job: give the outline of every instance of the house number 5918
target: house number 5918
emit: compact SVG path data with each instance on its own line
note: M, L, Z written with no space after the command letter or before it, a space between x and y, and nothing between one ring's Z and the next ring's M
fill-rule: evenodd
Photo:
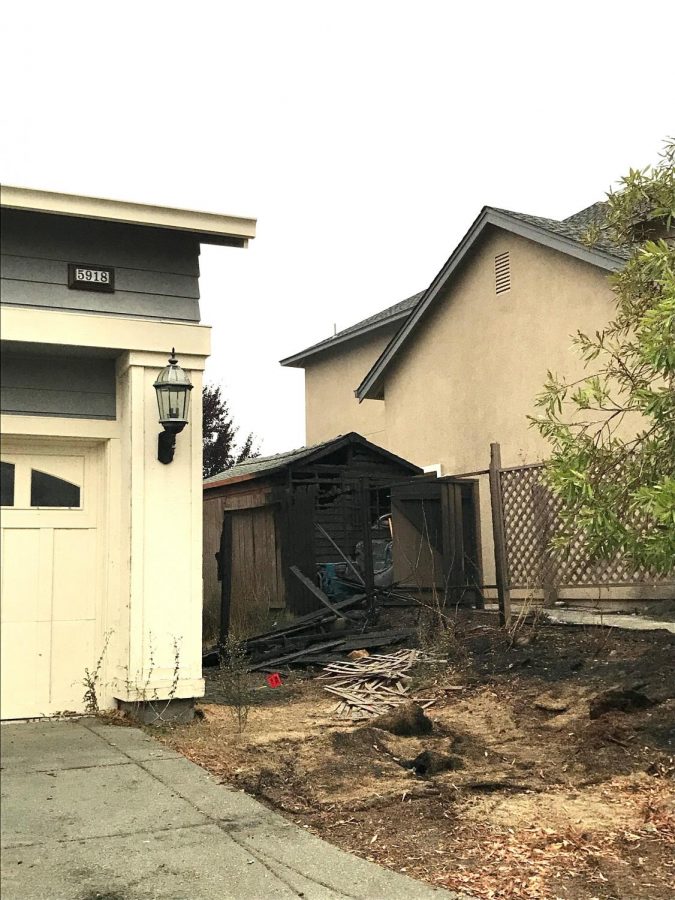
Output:
M115 288L114 283L114 267L68 263L68 288L90 291L100 291L113 292Z
M93 269L75 268L75 279L80 282L85 281L106 284L110 284L110 276L109 272Z

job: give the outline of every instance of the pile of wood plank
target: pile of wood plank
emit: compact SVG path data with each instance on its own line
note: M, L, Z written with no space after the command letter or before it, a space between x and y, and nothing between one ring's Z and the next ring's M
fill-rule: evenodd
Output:
M366 594L359 594L346 599L325 605L320 609L277 626L269 631L253 636L243 642L248 662L249 671L273 672L284 666L321 666L333 660L339 660L355 649L371 649L399 644L409 640L414 632L412 628L382 628L371 622L365 604ZM213 647L203 655L203 666L218 666L221 656L220 648Z
M340 698L338 704L330 708L330 713L341 719L362 720L387 713L404 702L413 701L425 709L435 702L433 698L410 697L409 693L412 679L408 673L411 668L422 661L433 662L433 658L421 650L406 649L386 655L373 655L353 661L347 660L327 664L320 678L329 681L324 690Z

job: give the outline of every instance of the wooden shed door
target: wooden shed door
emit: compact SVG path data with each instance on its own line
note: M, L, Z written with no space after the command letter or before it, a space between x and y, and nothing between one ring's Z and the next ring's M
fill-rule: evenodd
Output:
M238 636L252 634L267 627L270 612L284 606L283 584L279 583L278 549L275 522L275 508L269 506L234 510L224 510L221 556L223 603L230 608L225 610L230 632Z
M480 584L480 563L478 552L475 512L475 483L465 480L435 480L413 479L408 483L392 486L392 505L394 548L395 580L409 586L427 590L433 587L444 592L448 602L475 601L473 587Z

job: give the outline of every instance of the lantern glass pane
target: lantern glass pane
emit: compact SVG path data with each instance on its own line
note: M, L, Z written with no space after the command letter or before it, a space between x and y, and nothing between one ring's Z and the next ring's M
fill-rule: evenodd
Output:
M183 391L179 388L173 385L172 388L169 392L169 409L168 414L170 419L179 419L183 418L182 414L183 406Z
M160 422L168 418L168 406L169 408L168 399L168 392L165 387L157 390L157 397Z
M178 395L176 390L173 387L168 390L166 395L167 399L167 419L179 419L178 404Z
M160 421L167 424L172 422L181 423L187 422L189 407L189 399L192 386L189 378L178 364L171 364L159 372L154 385L156 390Z

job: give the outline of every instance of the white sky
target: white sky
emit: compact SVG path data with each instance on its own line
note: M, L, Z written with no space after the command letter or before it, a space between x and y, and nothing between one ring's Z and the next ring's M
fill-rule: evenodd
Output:
M1 23L3 31L0 177L5 183L258 217L258 236L246 251L206 246L202 251L202 319L213 326L213 352L207 376L223 385L241 432L256 431L266 453L287 449L304 443L303 371L278 367L278 360L348 325L426 287L485 203L558 219L594 202L627 169L655 161L664 138L675 131L675 104L665 51L675 30L675 3L653 0L648 5L623 2L457 2L373 0L236 2L60 2L5 3Z

